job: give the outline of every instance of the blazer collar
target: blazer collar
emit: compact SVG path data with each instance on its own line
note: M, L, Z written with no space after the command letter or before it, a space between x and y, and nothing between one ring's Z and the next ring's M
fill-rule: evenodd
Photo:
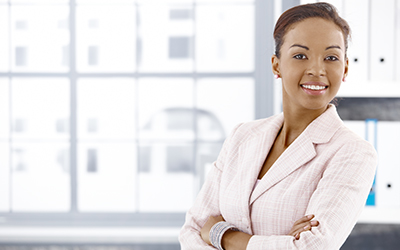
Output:
M315 144L328 143L343 123L337 113L334 105L329 105L328 109L321 115L308 125L303 132L282 154L276 161L257 186L253 191L254 186L267 155L283 123L283 114L277 115L268 120L267 124L261 127L255 129L254 137L241 145L239 153L242 176L241 182L241 186L244 190L243 195L248 197L246 206L252 203L265 192L277 183L294 171L311 160L316 156Z
M342 125L343 127L343 122L340 118L337 112L336 107L332 104L330 104L327 110L313 121L307 127L303 132L307 135L314 144L320 144L329 142L333 136Z

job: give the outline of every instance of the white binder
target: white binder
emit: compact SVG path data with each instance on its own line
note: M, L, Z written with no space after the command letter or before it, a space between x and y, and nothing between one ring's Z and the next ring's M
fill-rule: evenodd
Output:
M371 13L370 22L371 32L370 36L371 40L370 51L370 66L371 68L370 73L371 81L376 82L386 82L394 80L394 60L395 24L395 0L371 0Z
M351 40L349 43L348 53L349 63L349 71L347 80L348 84L357 83L361 84L366 82L368 78L368 52L369 54L368 45L369 37L368 22L369 14L368 16L369 6L365 0L348 0L343 2L343 16L349 24L352 31Z
M400 122L382 121L378 123L378 129L377 133L378 137L377 144L377 148L379 156L379 162L376 177L376 206L379 208L400 208Z
M397 36L396 39L395 49L396 49L395 71L397 73L396 78L397 83L400 84L400 1L396 1L396 11L395 15L396 19L396 26L395 24L396 29L395 31Z

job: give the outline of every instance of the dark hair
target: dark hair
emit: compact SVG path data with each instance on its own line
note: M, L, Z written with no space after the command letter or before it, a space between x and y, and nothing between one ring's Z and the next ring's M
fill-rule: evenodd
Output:
M273 36L275 41L275 54L279 59L280 55L280 50L283 43L284 37L290 26L305 19L315 17L319 17L329 21L333 22L342 30L344 37L345 48L345 52L347 55L348 41L350 34L350 28L347 22L339 16L337 11L335 7L328 3L323 2L319 2L319 3L300 5L294 7L284 12L280 17L276 23Z

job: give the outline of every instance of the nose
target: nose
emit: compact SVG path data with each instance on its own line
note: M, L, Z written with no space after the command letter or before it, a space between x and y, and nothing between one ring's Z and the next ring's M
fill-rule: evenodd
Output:
M325 76L326 74L326 72L323 61L314 59L316 60L309 60L309 65L306 74L312 76Z

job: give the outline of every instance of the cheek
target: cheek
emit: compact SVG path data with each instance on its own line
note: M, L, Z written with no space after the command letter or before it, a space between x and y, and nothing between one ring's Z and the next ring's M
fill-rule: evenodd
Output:
M330 77L331 83L341 83L342 79L344 75L345 70L344 67L331 67L330 69L329 67Z
M297 79L302 77L305 69L303 68L304 66L298 63L294 62L288 62L284 64L283 64L281 68L281 75L286 79L296 80Z

